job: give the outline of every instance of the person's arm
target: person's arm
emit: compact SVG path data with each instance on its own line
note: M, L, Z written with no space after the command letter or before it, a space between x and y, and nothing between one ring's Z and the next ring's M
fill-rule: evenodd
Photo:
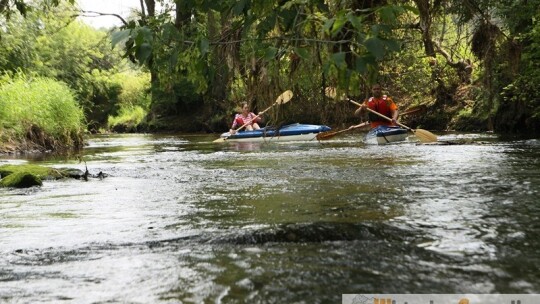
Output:
M392 116L392 124L397 124L398 116L399 116L399 112L397 106L393 100L391 100L390 108Z
M398 111L397 109L393 111L392 112L392 124L396 125L397 123L398 115Z
M354 125L349 127L348 129L355 129L364 127L369 126L369 122L361 122L360 124Z
M263 121L263 117L262 119L264 113L260 113L256 115L257 114L251 113L252 118L253 116L252 121L254 123L258 123Z
M355 111L355 115L363 115L365 112L365 108L367 108L367 100L365 100L359 108Z
M237 119L238 115L236 114L233 121L231 128L229 131L229 133L234 134L236 133L235 127L236 128L238 124Z

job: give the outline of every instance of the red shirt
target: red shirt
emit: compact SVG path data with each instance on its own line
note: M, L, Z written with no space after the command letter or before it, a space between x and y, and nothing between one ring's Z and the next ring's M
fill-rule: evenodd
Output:
M370 109L390 118L392 118L392 113L397 110L397 105L393 102L392 98L385 95L381 96L383 97L378 98L372 97L364 102ZM370 123L371 128L374 128L380 125L393 125L391 122L373 113L369 113L369 117Z
M237 127L242 126L247 123L248 125L252 125L252 124L261 120L260 117L255 117L258 116L253 113L251 111L247 116L243 116L243 114L236 114L232 125L231 129L235 129Z

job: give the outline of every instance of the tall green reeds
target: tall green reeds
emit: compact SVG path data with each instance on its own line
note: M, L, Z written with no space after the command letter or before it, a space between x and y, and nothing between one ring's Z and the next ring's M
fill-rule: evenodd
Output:
M135 132L144 129L144 125L149 111L151 102L149 93L150 89L150 78L148 73L120 73L115 76L116 81L121 84L122 90L118 98L118 105L119 109L115 115L109 115L107 126L109 130L120 132Z
M123 132L136 132L141 124L144 120L148 112L139 106L127 106L120 108L118 116L109 116L108 121L108 128L111 130Z
M12 77L4 76L0 85L0 144L9 145L20 150L29 148L43 150L61 150L82 147L82 136L84 129L84 113L76 101L72 92L64 83L49 78L35 77L30 77L22 75Z

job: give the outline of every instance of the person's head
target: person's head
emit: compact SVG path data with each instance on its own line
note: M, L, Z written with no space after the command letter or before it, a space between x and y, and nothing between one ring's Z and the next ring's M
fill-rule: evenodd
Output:
M248 104L247 102L243 102L242 104L241 102L241 109L242 113L246 114L249 113L250 109Z
M382 97L382 88L380 84L378 83L376 83L372 85L372 93L374 97L378 98Z

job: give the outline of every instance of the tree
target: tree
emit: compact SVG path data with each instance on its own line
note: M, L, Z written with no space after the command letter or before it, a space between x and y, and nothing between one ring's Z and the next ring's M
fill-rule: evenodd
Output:
M393 25L400 15L407 11L405 7L372 1L372 5L359 9L355 6L344 6L322 1L255 1L233 0L202 3L198 1L186 0L170 2L164 1L160 12L155 11L155 1L146 1L137 20L132 20L113 36L113 43L124 45L126 56L147 67L152 74L153 104L170 113L172 109L189 112L199 109L203 112L201 122L218 121L229 115L211 118L203 116L216 110L222 113L234 107L232 103L223 100L245 98L262 107L287 87L293 87L300 97L305 90L307 99L315 93L322 97L321 88L328 79L336 79L333 83L345 88L357 88L359 82L369 81L377 71L376 66L387 54L399 50L400 45L392 36ZM302 82L301 78L310 75L321 75L314 83Z
M24 16L29 12L33 10L42 10L46 8L55 7L59 5L63 2L70 3L72 6L75 2L75 0L55 0L39 1L37 2L29 0L0 0L0 13L8 18L12 16L13 13L17 12Z

